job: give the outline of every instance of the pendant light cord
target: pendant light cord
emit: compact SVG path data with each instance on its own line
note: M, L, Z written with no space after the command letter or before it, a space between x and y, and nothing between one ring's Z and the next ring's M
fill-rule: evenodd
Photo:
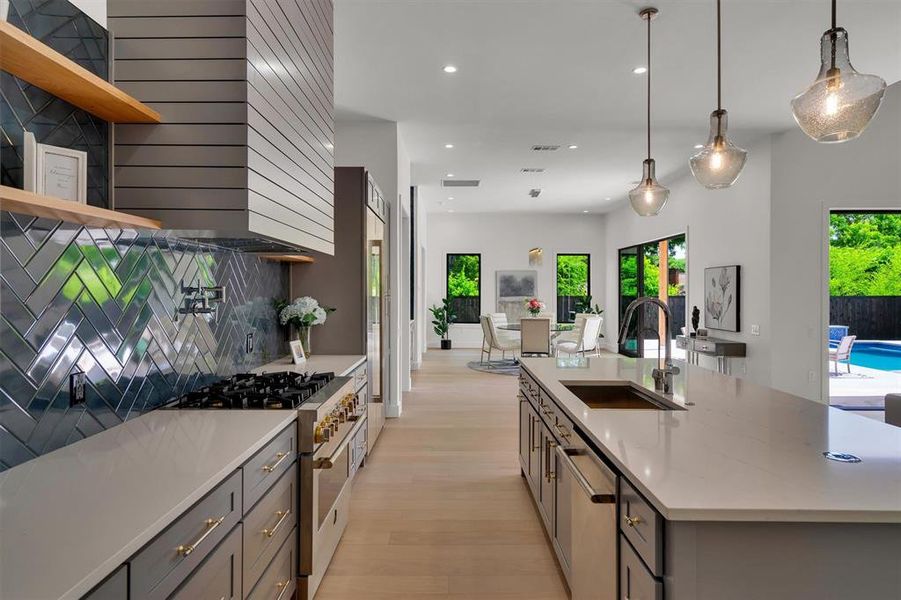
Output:
M831 10L832 30L836 29L837 25L837 0L832 0L831 5Z
M831 43L831 68L835 70L836 62L836 51L837 35L836 31L837 27L837 0L831 0L831 20L832 20L830 33Z
M721 80L722 76L721 65L721 0L717 0L717 107L718 111L722 111L721 92Z
M649 161L651 158L651 133L650 129L651 119L651 23L652 17L651 13L646 15L647 25L647 83L647 157Z

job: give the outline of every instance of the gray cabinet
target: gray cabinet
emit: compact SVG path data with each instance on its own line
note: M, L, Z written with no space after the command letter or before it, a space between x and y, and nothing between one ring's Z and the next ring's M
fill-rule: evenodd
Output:
M103 582L97 586L81 600L123 600L128 598L128 569L127 565L123 565L111 575Z
M137 2L133 0L108 0L108 25L114 36L115 78L117 85L162 114L162 125L122 124L115 126L115 209L163 220L165 228L183 231L185 236L219 239L246 238L243 248L267 250L298 246L328 254L334 253L334 209L333 8L331 0L312 2L274 2L267 0L192 0L188 2Z
M206 557L201 565L189 576L178 590L171 596L169 600L242 600L242 572L241 568L242 552L242 525L238 524L220 544Z
M292 424L284 430L243 465L243 499L244 513L248 512L254 505L279 478L284 473L290 470L293 472L293 466L298 453L296 424Z
M663 584L655 578L647 568L624 536L620 536L620 600L663 600Z
M245 592L249 592L251 587L257 582L279 549L294 529L297 522L297 464L292 462L292 468L284 473L278 481L244 519L243 576L246 586Z
M540 508L549 536L553 539L554 531L555 489L556 446L557 441L542 420L539 424L540 452L541 461L539 483Z
M158 536L134 556L130 562L130 599L135 600L168 598L174 591L241 519L241 471L238 470L175 521Z
M296 586L297 554L297 530L295 527L285 541L259 580L249 593L247 597L248 600L289 600L294 598Z
M622 477L620 481L619 510L621 516L620 529L643 560L653 575L658 576L663 576L663 517Z

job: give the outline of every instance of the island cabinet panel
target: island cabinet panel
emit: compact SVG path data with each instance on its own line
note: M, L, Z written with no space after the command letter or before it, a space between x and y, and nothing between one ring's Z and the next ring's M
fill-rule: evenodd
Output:
M625 478L620 478L620 486L619 507L621 518L620 527L622 532L644 561L654 576L663 576L663 532L664 522L661 516L628 482Z
M654 577L642 561L624 536L620 536L620 597L624 600L663 600L663 584ZM727 595L720 598L730 598L733 596Z
M231 532L210 554L169 600L241 600L243 587L241 566L242 554L242 527L240 523Z
M122 600L128 597L128 567L123 565L104 581L83 597L83 600Z
M121 125L115 132L115 208L162 220L164 228L203 238L258 238L333 255L335 246L334 194L333 2L274 2L267 0L194 0L190 2L109 0L109 26L115 37L115 74L117 84L160 112L164 122L157 126Z

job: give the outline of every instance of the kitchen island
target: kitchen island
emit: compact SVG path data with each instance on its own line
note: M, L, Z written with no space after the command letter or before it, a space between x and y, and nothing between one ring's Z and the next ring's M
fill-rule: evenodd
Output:
M568 498L560 488L563 470L556 446L567 447L573 434L613 470L617 480L619 532L619 597L644 597L624 589L630 578L647 575L644 589L652 598L665 592L667 600L735 598L901 598L901 429L732 377L680 362L672 396L656 394L651 373L657 360L601 357L582 359L524 359L520 393L521 409L528 413L521 421L523 474L538 481L531 487L565 573L572 579L570 532L556 532L562 527L555 500L565 514ZM576 395L594 384L628 386L666 409L592 408ZM861 462L843 463L825 459L824 451L857 456ZM626 566L633 566L635 554L646 572L626 573Z

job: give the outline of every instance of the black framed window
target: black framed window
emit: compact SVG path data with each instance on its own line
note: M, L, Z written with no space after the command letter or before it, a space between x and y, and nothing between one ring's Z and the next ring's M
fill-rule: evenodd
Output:
M557 304L557 321L563 323L570 323L574 321L575 314L579 311L579 307L590 299L590 254L558 254L556 258Z
M454 323L478 323L481 310L481 255L476 253L459 254L447 254L446 289L455 318Z

